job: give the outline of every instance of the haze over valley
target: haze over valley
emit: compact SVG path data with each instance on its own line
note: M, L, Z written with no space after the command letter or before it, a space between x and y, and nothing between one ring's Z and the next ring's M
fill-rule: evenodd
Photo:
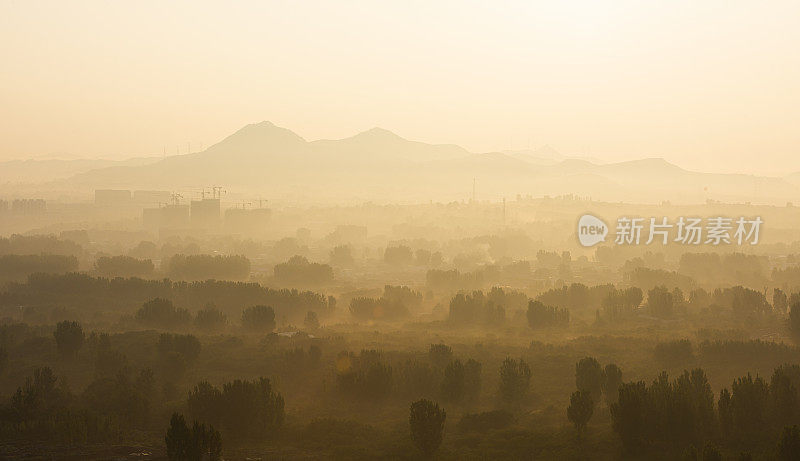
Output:
M0 181L8 196L34 187L40 195L54 197L62 193L78 199L90 199L94 189L155 189L190 193L208 185L224 185L231 192L248 196L268 196L275 200L296 203L320 203L372 201L389 202L461 201L471 199L473 179L480 199L497 201L505 197L573 194L599 201L622 201L634 203L701 203L710 200L784 205L799 196L797 173L780 178L750 175L689 171L659 158L648 158L616 163L601 163L597 159L565 158L549 145L537 150L473 153L456 145L430 144L408 140L382 128L374 128L344 139L307 141L292 131L265 121L248 125L201 152L179 155L145 157L122 161L92 160L38 160L5 162Z
M26 2L0 0L0 383L0 459L221 461L284 460L576 460L800 461L800 3L793 1L607 1L405 2L353 0L140 2L91 0Z

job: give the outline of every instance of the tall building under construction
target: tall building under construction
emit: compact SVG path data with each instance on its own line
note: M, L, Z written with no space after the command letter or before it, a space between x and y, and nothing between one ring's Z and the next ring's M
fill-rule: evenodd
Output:
M190 206L190 215L191 227L195 229L210 230L217 230L220 225L220 198L212 198L210 199L204 198L200 200L192 200Z

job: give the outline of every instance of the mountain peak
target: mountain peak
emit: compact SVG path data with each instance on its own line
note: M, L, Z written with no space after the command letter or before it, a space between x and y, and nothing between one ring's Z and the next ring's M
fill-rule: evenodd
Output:
M623 162L631 165L644 166L655 168L659 168L682 169L679 167L671 163L662 157L648 157L650 158L645 158Z
M557 159L563 158L563 156L555 149L551 146L547 144L533 150L532 154L538 157Z
M654 177L662 179L666 177L674 177L689 173L689 172L676 165L669 162L666 159L657 157L652 157L601 165L600 168L607 172L615 172L619 174L632 175L640 179L647 177Z
M278 126L269 121L261 121L261 122L249 124L239 130L229 137L238 136L252 136L278 138L286 138L305 142L304 139L292 131Z
M379 140L385 141L387 140L396 141L400 140L404 141L405 139L394 133L388 130L378 127L374 127L366 131L360 133L352 137L351 139L356 139Z
M307 143L304 139L292 131L285 128L279 127L268 121L263 121L258 123L248 124L216 144L210 147L204 152L229 151L257 151L267 149L295 148Z

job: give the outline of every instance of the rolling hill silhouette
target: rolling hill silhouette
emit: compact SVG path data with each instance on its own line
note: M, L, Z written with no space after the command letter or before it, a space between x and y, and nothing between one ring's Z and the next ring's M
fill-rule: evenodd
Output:
M367 200L455 200L468 198L471 194L473 177L478 182L479 198L492 199L519 194L544 195L576 194L609 201L650 202L666 200L697 203L709 198L740 201L757 200L779 202L790 200L800 192L797 186L780 178L768 178L745 175L690 172L657 157L610 164L598 164L584 159L569 159L541 162L541 155L560 156L549 146L531 159L522 154L498 152L475 154L455 145L437 145L407 140L385 129L374 128L345 139L308 141L291 131L266 121L246 126L202 152L168 157L154 163L138 166L116 166L92 170L75 176L68 181L74 186L84 188L159 188L171 190L221 184L243 191L297 199L330 200L352 199Z

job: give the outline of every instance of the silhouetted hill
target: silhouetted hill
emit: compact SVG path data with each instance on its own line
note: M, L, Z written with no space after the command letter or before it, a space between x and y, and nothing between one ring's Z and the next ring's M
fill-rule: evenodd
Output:
M135 166L149 164L159 161L160 157L138 157L125 160L93 159L71 159L41 158L25 160L13 160L0 162L0 183L24 183L50 181L68 177L95 169L117 166Z

